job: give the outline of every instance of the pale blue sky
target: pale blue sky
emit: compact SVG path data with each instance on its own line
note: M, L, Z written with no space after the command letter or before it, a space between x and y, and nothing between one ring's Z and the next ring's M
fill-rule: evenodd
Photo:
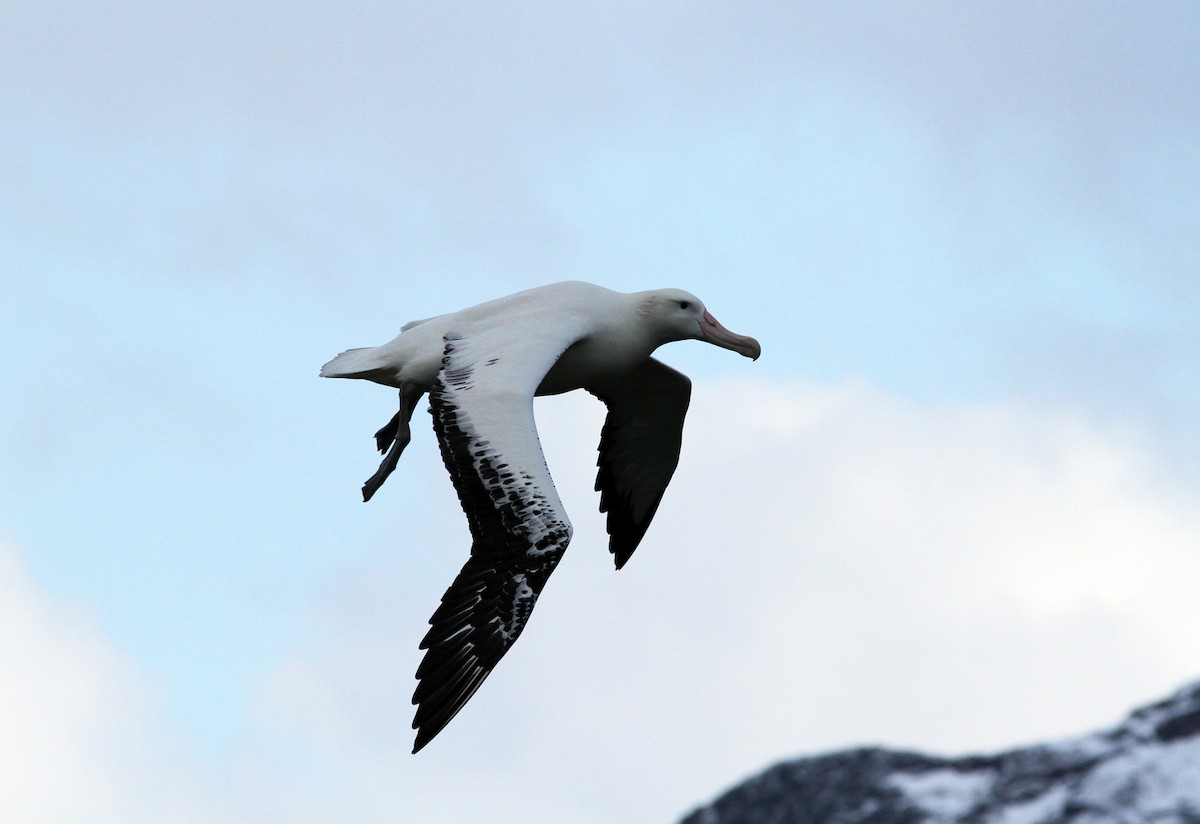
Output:
M674 345L662 356L723 396L733 380L754 379L785 392L868 386L902 420L997 409L1089 428L1138 455L1137 512L1169 511L1184 545L1196 537L1200 402L1200 13L1193 3L844 4L397 4L8 4L0 12L0 318L10 359L0 405L0 537L40 595L79 612L158 702L147 723L217 776L266 744L255 723L265 684L298 659L318 674L340 642L374 626L381 658L409 652L467 545L428 431L388 491L364 508L357 487L373 469L370 434L389 417L394 398L383 388L317 381L316 369L342 348L385 342L404 322L556 279L585 279L625 291L673 284L697 292L728 327L760 338L765 357L754 365L698 345ZM407 753L412 658L387 665L376 696L347 698L365 715L400 709L352 747ZM1158 661L1138 689L1167 689L1200 670ZM780 752L751 746L720 780L755 771ZM807 535L803 521L787 530L788 554L838 535ZM470 762L471 728L443 749ZM819 745L857 743L858 728L828 732ZM462 715L451 727L499 725L503 718ZM702 472L706 443L691 438L692 472ZM635 563L597 597L620 597ZM420 525L427 512L446 513L446 530ZM1043 691L1079 689L1066 672ZM798 728L790 752L817 746ZM1104 708L1151 696L1114 693ZM596 433L580 433L587 465ZM934 530L942 505L925 500ZM795 700L820 704L791 684Z

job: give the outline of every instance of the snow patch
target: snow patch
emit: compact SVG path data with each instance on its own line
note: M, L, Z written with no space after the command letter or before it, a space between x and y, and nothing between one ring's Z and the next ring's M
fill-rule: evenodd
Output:
M1136 748L1099 765L1086 779L1079 791L1079 800L1089 805L1103 807L1132 807L1150 819L1186 808L1200 815L1200 740L1189 740L1157 746Z
M988 824L1049 824L1060 821L1070 792L1065 786L1059 785L1027 802L1011 805L1001 809L998 815L989 820Z
M947 768L918 773L899 773L888 777L888 783L905 794L913 804L944 821L955 821L972 810L986 798L992 787L995 777L993 773L987 772L968 773L953 769Z

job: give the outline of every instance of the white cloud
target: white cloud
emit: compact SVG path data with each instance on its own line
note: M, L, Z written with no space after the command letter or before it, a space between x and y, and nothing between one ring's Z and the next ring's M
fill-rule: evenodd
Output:
M36 824L162 822L236 820L210 786L202 786L196 767L152 727L158 716L153 697L133 667L118 652L85 611L40 592L28 578L11 548L0 546L0 820Z
M1199 612L1190 583L1200 578L1200 515L1191 500L1157 474L1153 457L1128 433L1097 428L1066 413L1011 405L932 408L914 405L860 383L831 386L746 380L697 385L679 473L642 548L622 573L612 573L590 482L601 409L584 395L542 401L539 416L549 461L576 527L576 538L519 645L458 719L421 755L409 758L408 703L423 621L466 552L465 530L452 500L399 518L443 521L429 549L445 567L443 582L423 594L404 570L431 574L417 546L349 588L346 619L324 646L279 672L263 696L272 728L338 765L363 813L416 809L442 821L519 815L523 821L670 820L732 781L783 756L869 741L950 751L987 749L1076 732L1114 721L1129 707L1197 674Z

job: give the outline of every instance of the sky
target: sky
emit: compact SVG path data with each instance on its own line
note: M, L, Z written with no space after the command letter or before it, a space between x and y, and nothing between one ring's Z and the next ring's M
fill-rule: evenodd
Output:
M29 822L378 821L668 822L780 759L870 743L959 755L1083 733L1200 676L1200 435L1200 10L1192 3L355 3L16 3L0 9L0 322L7 356L0 419L0 819ZM723 324L763 343L759 362L687 341L658 352L695 381L680 467L646 539L625 569L613 573L592 482L602 407L585 394L538 400L540 438L576 534L520 642L461 714L418 756L411 755L411 689L427 618L468 553L469 535L422 409L398 471L368 506L358 491L377 463L370 436L394 412L394 392L371 384L318 380L319 366L344 348L385 343L406 322L564 278L626 291L676 285L698 294Z

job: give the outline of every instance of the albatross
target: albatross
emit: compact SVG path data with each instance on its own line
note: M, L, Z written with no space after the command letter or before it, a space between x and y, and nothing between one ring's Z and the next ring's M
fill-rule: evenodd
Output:
M690 400L691 380L650 356L661 344L696 338L756 360L762 351L756 339L733 333L717 322L697 297L677 288L624 293L582 282L563 282L531 289L455 312L405 324L396 338L381 346L346 350L323 366L320 376L369 380L399 390L399 411L374 436L383 461L361 490L368 502L391 474L410 439L410 420L417 403L426 392L441 454L468 521L472 544L468 560L443 596L420 647L426 651L417 671L414 754L427 744L460 711L523 631L538 597L572 537L572 527L545 463L532 410L533 397L585 389L606 404L607 416L601 432L596 483L616 568L622 568L642 540L678 463L684 419Z

